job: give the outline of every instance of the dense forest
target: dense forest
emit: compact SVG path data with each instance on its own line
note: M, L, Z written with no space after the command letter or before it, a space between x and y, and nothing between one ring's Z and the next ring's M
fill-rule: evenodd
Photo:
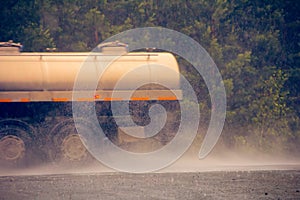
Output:
M48 47L54 47L61 51L88 51L104 40L113 35L132 28L157 26L164 27L178 31L191 37L202 45L209 53L217 65L222 75L226 89L227 97L227 116L224 130L223 139L228 146L242 146L247 149L262 149L266 151L299 151L300 137L300 64L299 59L300 1L292 0L170 0L163 1L155 0L143 0L139 1L131 0L112 1L108 0L2 0L0 15L0 41L14 40L24 45L23 51L43 51ZM199 85L198 94L205 90L205 86L201 81L199 76L182 61L183 72L194 86ZM209 99L203 98L200 102L200 107L205 110L209 105Z

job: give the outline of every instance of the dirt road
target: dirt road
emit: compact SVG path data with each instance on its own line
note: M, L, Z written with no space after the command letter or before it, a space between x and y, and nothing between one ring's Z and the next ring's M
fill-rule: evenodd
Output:
M139 174L130 174L113 172L97 173L85 173L49 175L4 176L0 176L0 200L5 199L9 200L16 199L111 199L300 199L300 170L251 170L249 171L223 171L209 172L161 173Z

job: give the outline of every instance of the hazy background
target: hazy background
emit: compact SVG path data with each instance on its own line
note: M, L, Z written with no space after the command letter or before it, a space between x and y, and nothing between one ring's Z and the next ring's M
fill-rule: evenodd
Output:
M259 155L268 154L287 158L295 156L299 153L300 145L300 123L299 118L300 104L299 32L300 28L299 7L300 1L271 0L273 1L249 0L187 1L183 0L161 1L156 0L140 1L75 0L2 0L1 5L0 41L14 40L23 44L23 51L45 51L47 47L55 47L59 51L90 51L98 44L110 36L132 28L151 26L161 26L181 32L191 37L201 44L210 54L221 72L227 92L227 115L224 130L214 152L224 153L224 148L228 153L237 151L255 159ZM200 126L199 135L190 151L193 155L198 151L210 117L210 101L206 87L201 78L191 66L179 57L181 71L188 79L193 86L198 96L202 119Z

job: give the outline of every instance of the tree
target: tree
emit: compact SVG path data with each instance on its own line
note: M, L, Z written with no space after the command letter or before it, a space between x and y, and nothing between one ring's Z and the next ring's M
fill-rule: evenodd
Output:
M113 35L132 28L151 26L160 26L172 29L188 35L201 44L209 53L217 65L223 77L228 99L226 128L230 139L235 138L241 143L251 142L250 137L257 138L257 144L271 144L266 138L276 136L280 138L300 138L300 125L299 121L300 105L299 34L299 2L290 0L285 1L277 0L268 1L254 0L222 0L208 1L204 0L194 1L181 0L169 1L147 0L140 1L74 0L28 0L11 1L3 0L0 15L2 21L0 25L0 40L5 41L12 39L25 45L25 51L44 51L46 47L57 47L59 51L90 51L99 43ZM178 58L181 66L182 72L191 83L197 93L201 106L209 116L210 99L205 85L199 74L183 59ZM161 42L171 42L166 40Z

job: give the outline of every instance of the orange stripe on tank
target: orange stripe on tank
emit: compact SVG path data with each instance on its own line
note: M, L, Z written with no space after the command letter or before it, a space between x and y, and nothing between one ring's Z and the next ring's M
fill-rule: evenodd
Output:
M147 101L151 99L148 97L132 97L131 100L134 101Z
M29 102L31 101L27 98L22 98L21 97L20 102Z
M65 102L70 100L67 98L52 98L52 101L57 102Z
M103 99L105 100L103 101L121 101L124 99L120 98L115 98L107 97Z
M12 102L12 99L0 99L0 102L4 102L2 103L7 102Z
M166 100L177 100L177 97L171 96L163 96L156 98L159 100L163 100L161 101Z

